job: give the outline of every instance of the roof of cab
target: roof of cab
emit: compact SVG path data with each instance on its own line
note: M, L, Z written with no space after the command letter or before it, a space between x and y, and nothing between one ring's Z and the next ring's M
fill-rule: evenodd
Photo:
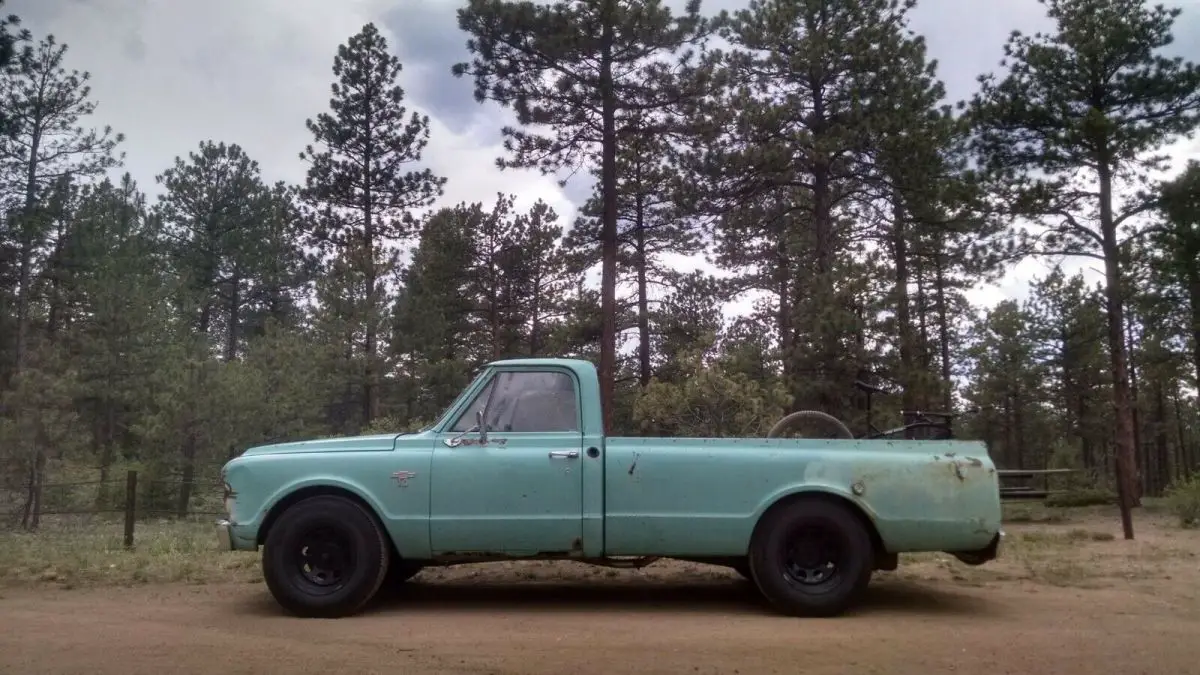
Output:
M552 366L578 368L595 368L593 363L584 359L566 358L557 358L535 357L533 358L518 358L497 360L488 363L487 366L519 365L524 366Z

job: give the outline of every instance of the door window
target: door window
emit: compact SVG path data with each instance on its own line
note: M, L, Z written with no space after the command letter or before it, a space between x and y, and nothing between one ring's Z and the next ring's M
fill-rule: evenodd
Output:
M452 431L463 432L474 427L477 411L486 409L488 432L578 432L580 427L576 394L572 378L566 373L550 371L500 372L490 381L458 420Z

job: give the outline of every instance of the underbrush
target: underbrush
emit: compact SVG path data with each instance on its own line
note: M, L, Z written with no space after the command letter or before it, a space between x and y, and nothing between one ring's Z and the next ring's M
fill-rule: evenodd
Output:
M1200 474L1194 474L1176 483L1169 488L1165 496L1165 502L1168 509L1178 520L1180 526L1186 528L1194 528L1200 526Z

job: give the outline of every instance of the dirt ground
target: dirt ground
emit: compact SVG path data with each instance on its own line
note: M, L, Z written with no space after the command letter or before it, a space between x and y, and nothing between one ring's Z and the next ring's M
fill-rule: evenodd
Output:
M77 588L30 586L0 589L0 673L122 673L472 673L539 674L694 673L917 674L942 673L1196 674L1200 667L1200 533L1179 530L1160 520L1141 519L1137 541L1121 541L1116 517L1102 516L1010 524L1002 560L974 569L937 555L903 557L900 571L878 574L862 607L838 619L804 620L773 615L748 582L721 568L664 561L639 571L618 571L566 563L493 564L425 571L406 587L392 591L359 617L327 621L285 618L260 581Z

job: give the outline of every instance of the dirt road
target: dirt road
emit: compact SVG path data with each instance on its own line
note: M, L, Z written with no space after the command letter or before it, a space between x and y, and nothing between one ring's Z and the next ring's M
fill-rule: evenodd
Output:
M721 572L685 581L622 575L582 581L509 580L505 583L431 579L394 593L362 616L334 621L299 620L282 616L262 584L178 585L86 590L3 590L0 599L0 672L25 674L298 673L470 673L553 674L684 673L926 674L949 672L999 674L1195 674L1200 660L1200 615L1194 598L1131 585L1092 589L1066 588L1014 581L979 586L881 576L863 606L851 616L830 620L801 620L773 616L744 581Z

